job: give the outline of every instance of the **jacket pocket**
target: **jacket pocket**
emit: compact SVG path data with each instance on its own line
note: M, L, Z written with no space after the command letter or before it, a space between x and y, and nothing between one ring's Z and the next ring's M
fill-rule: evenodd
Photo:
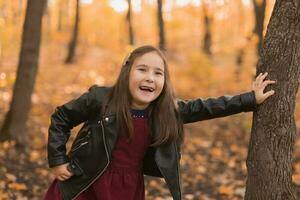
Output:
M68 165L68 169L74 173L74 175L78 176L83 174L83 170L82 169L78 163L75 158L74 158L70 160L70 164Z

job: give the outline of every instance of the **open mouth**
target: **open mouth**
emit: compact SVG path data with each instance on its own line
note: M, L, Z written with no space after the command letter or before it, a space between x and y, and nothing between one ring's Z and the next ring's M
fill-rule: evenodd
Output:
M154 88L146 86L140 86L139 89L143 91L149 92L153 92L154 90Z

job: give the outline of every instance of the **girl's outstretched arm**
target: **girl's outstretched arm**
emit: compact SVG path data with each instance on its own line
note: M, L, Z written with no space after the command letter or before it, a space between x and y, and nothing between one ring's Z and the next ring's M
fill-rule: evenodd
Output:
M178 100L179 113L180 112L184 123L189 123L204 120L227 116L243 112L256 111L257 105L261 103L270 96L274 94L273 90L263 93L264 88L269 84L276 82L269 80L263 81L267 74L265 73L264 75L260 74L252 84L252 91L244 93L234 96L230 96L226 95L215 98L209 98L204 100L200 98L192 100Z

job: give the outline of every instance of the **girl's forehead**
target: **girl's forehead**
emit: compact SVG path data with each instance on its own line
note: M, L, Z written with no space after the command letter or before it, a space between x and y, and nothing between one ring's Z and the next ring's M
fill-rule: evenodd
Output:
M155 52L150 52L146 53L141 56L137 57L134 63L136 64L134 65L139 65L143 64L149 66L161 67L164 68L164 62L160 55L159 55Z

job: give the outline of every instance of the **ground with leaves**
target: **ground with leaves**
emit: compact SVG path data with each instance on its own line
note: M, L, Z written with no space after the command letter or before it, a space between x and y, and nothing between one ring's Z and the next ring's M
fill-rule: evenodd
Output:
M98 49L91 51L86 56L83 51L79 53L84 59L79 60L76 65L61 65L63 53L52 49L52 53L56 53L56 57L42 56L36 87L32 99L33 105L28 124L29 130L28 135L32 144L24 151L19 151L14 148L14 143L5 142L0 144L0 199L37 200L41 199L53 178L48 169L46 155L47 129L49 125L49 118L55 107L81 94L92 84L112 84L119 69L114 63L122 62L120 58L112 59L111 52L105 52ZM236 200L243 199L247 172L246 165L247 147L250 134L252 113L245 113L229 117L191 124L185 127L185 142L183 146L181 164L183 196L186 200L192 199L207 200L217 199L222 200ZM0 121L3 122L4 114L8 108L13 82L15 78L16 59L5 59L0 77ZM163 200L171 198L163 180L150 177L145 177L147 199ZM189 71L182 73L182 68L171 68L172 74L177 78L179 73L188 76L179 78L178 82L174 83L180 94L189 97L189 93L205 94L199 88L189 87L183 92L183 82L187 85L196 80ZM300 197L300 140L298 136L295 146L293 167L294 171L293 181ZM222 93L224 91L216 91L212 94ZM212 86L216 87L216 82L212 82Z

